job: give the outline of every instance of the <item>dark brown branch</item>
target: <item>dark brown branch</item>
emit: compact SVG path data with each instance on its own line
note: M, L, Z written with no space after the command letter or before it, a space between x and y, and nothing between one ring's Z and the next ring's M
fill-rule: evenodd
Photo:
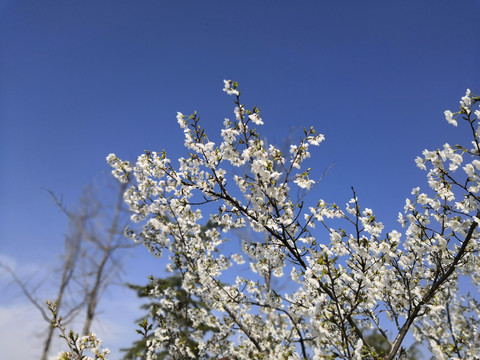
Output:
M419 314L420 310L424 305L429 303L431 299L435 296L439 289L449 278L456 269L458 264L464 255L465 255L466 249L469 244L475 230L478 224L473 220L468 232L462 245L454 259L448 268L439 279L432 284L428 292L424 295L420 301L412 310L406 321L402 327L394 342L390 352L384 360L392 360L398 351L410 327ZM477 213L477 217L480 216L480 213Z

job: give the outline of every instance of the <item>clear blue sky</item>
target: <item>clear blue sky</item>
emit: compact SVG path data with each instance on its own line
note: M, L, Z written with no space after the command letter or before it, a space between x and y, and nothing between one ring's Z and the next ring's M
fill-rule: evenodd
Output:
M104 158L112 151L123 159L133 159L147 149L161 151L164 147L172 159L182 155L183 134L176 122L176 112L190 113L197 110L208 133L216 142L224 117L233 117L232 98L222 92L223 78L239 81L245 104L256 104L262 109L265 125L261 131L274 143L281 143L293 128L313 125L327 139L314 153L310 166L321 172L331 164L336 164L315 191L315 196L343 204L350 196L350 186L355 186L362 205L373 209L388 228L397 228L396 216L413 186L425 186L423 173L416 169L413 159L425 148L436 148L445 142L458 143L464 133L449 126L443 118L444 109L455 109L466 88L480 94L480 0L392 1L107 1L0 1L0 254L13 259L19 264L37 264L52 257L62 243L66 222L44 189L48 188L63 196L66 203L75 204L82 188L108 169Z

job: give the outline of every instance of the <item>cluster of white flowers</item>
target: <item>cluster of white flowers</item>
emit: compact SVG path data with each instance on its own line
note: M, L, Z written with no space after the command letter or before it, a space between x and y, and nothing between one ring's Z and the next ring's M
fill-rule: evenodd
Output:
M382 359L398 358L406 334L412 331L418 340L426 341L437 358L472 359L480 353L479 312L475 298L459 296L458 282L461 275L470 276L475 286L480 286L479 223L480 160L478 119L480 111L474 108L480 101L468 91L462 99L459 112L445 111L446 120L457 127L459 116L471 130L473 148L445 144L443 149L423 152L415 161L419 168L427 171L428 190L414 189L399 217L404 233L393 230L387 233L370 208L362 210L356 193L344 209L320 199L315 206L305 206L293 194L311 189L315 182L309 178L309 170L302 170L303 162L310 157L310 147L319 145L325 138L313 129L306 130L299 144L290 146L289 159L275 146L266 146L255 127L263 124L258 107L250 109L240 102L240 93L237 82L225 80L224 92L235 97L235 120L225 119L219 146L210 141L201 127L196 113L190 116L178 113L177 120L185 135L185 146L190 152L189 157L179 159L178 169L173 166L165 153L147 152L139 157L133 168L112 154L107 159L116 177L123 181L132 178L135 182L124 195L134 219L143 223L143 231L127 233L135 240L143 243L157 255L166 252L183 277L183 288L213 309L209 312L198 308L188 309L188 318L217 330L209 336L194 334L201 358L208 355L228 359L357 359L378 357L374 345L369 343L365 332L376 328L392 348ZM164 314L149 348L151 355L163 347L186 358L194 357L176 330L175 317ZM265 240L243 239L242 254L229 254L229 230L247 227L264 234ZM166 292L162 296L164 308L175 310L175 298ZM213 203L218 211L205 218L201 211ZM216 228L205 233L201 227L209 220ZM275 278L284 278L284 289ZM250 271L241 265L246 261L250 264ZM236 273L235 281L227 282Z
M128 182L128 178L129 174L132 170L129 161L122 161L117 158L114 154L109 154L106 159L108 164L113 168L112 173L118 180L124 183Z
M60 337L64 339L69 347L70 351L62 351L56 356L56 360L106 360L110 351L106 348L102 348L102 341L95 334L91 333L87 336L80 336L71 330L67 332L65 327L62 322L62 318L57 314L57 304L47 301L47 306L52 315L52 326L59 329L61 334ZM93 357L85 354L86 350L93 354Z
M231 80L224 80L224 87L223 91L227 92L228 93L226 94L239 96L240 94L240 92L238 90L238 83L235 82Z
M76 360L81 358L83 360L106 360L110 351L109 349L102 349L102 341L96 335L92 333L91 335L79 337L75 342L74 351L62 352L59 353L56 358L58 360ZM91 356L83 355L88 349L93 355L93 357Z

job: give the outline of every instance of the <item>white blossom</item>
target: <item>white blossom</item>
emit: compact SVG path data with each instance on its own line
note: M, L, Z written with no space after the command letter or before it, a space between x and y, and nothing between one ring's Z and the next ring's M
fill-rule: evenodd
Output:
M453 114L451 111L447 110L443 113L445 114L445 118L449 124L453 125L454 126L458 126L457 121L454 119Z
M164 253L182 273L182 288L209 306L213 311L197 308L188 309L189 318L196 323L209 325L216 330L206 337L197 334L200 353L230 359L326 358L353 359L373 358L374 349L363 339L366 329L378 328L388 335L391 343L402 343L407 332L412 332L418 340L428 342L430 350L437 358L473 358L480 353L480 313L475 299L459 296L458 285L460 276L470 276L475 287L480 285L480 247L479 214L480 171L478 126L470 111L480 100L468 90L462 99L459 112L444 111L446 120L455 127L460 113L470 125L473 147L445 145L436 150L425 150L415 160L417 167L426 172L426 186L414 187L398 217L402 231L387 230L372 208L363 208L355 192L346 206L307 197L316 195L311 190L315 183L303 163L311 156L311 149L324 141L324 136L309 128L297 144L291 144L286 157L258 133L255 126L264 124L259 110L240 103L240 93L237 82L225 79L223 91L235 97L234 119L223 121L219 146L209 140L196 115L187 116L177 112L177 121L184 132L187 155L174 166L165 153L147 152L139 157L134 167L111 154L107 158L114 175L122 181L134 181L124 195L134 218L144 229L126 231L135 240L144 244L156 255ZM171 313L175 310L175 293L162 291L160 303L166 309L149 345L150 356L167 346L169 351L187 359L195 357L191 349L183 343ZM399 353L385 354L385 358L397 360ZM204 231L207 222L218 227Z
M228 92L226 93L230 95L234 95L238 96L239 95L239 91L236 88L235 83L231 80L224 80L224 87L223 91Z

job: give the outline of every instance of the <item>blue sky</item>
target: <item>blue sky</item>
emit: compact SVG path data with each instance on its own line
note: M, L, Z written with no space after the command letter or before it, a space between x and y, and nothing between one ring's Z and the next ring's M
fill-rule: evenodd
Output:
M350 187L354 185L363 207L372 207L387 229L397 228L396 217L413 186L425 186L423 173L415 168L414 159L422 150L460 141L466 133L448 126L442 115L445 109L455 110L467 87L480 94L479 0L395 1L94 1L0 1L0 254L20 268L32 269L52 260L61 249L67 221L54 205L45 189L61 194L67 204L75 204L83 187L109 170L104 159L111 151L125 159L134 159L145 150L166 150L172 159L182 155L183 135L175 119L177 110L187 114L197 110L208 133L216 142L224 117L233 117L232 98L222 92L223 78L239 81L244 104L260 106L265 124L260 131L274 143L280 143L293 131L294 140L299 137L303 126L314 126L327 140L315 151L309 164L319 175L334 162L333 167L315 190L314 196L343 204L351 197ZM151 272L163 269L163 265L139 250L130 261L125 278L141 281ZM23 301L18 291L3 276L1 284L10 295L0 303L4 310Z

